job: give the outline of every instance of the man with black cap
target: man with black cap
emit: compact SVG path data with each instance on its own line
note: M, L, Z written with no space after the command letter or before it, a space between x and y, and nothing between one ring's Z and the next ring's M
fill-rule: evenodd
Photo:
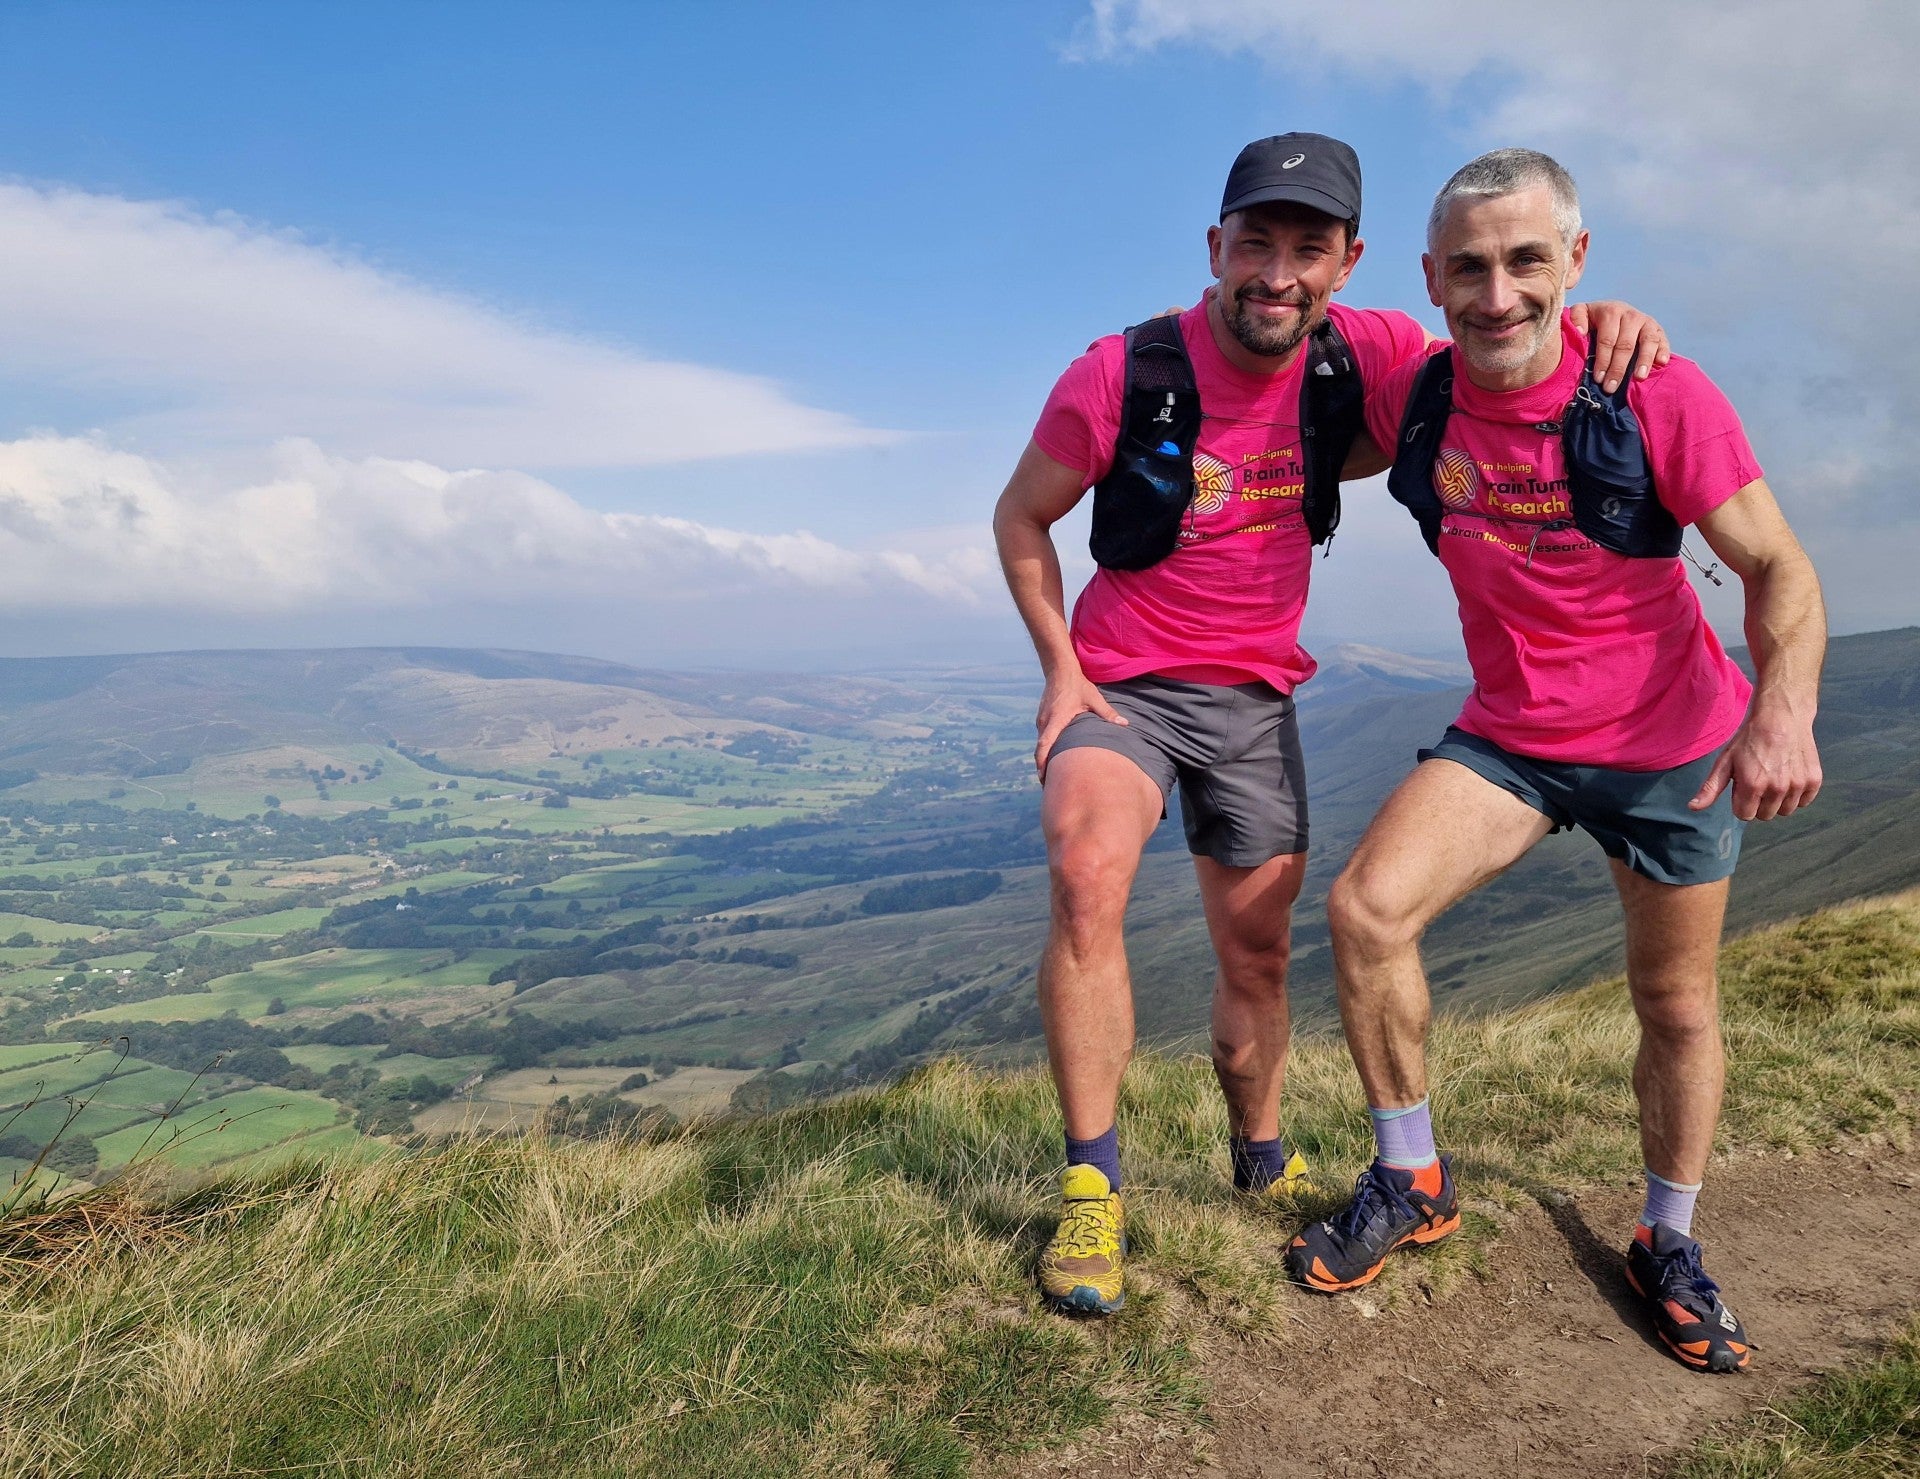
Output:
M1046 676L1035 751L1052 882L1052 920L1039 971L1039 1004L1067 1134L1062 1221L1038 1268L1041 1291L1060 1309L1106 1314L1123 1303L1121 1181L1115 1114L1121 1077L1132 1050L1134 1014L1121 925L1138 861L1176 783L1217 967L1212 1008L1212 1058L1227 1103L1234 1185L1256 1196L1297 1188L1306 1166L1280 1139L1279 1104L1289 1032L1286 985L1291 907L1301 885L1308 839L1304 773L1291 693L1316 667L1297 641L1315 544L1337 523L1337 479L1370 475L1386 466L1358 414L1359 389L1423 350L1431 337L1407 314L1331 305L1362 256L1360 164L1344 142L1298 132L1252 142L1235 160L1208 244L1214 287L1186 313L1097 341L1058 381L995 512L995 535L1009 586ZM1050 527L1096 488L1093 548L1100 565L1068 620ZM1604 377L1625 374L1641 318L1620 306L1594 315ZM1641 365L1664 353L1657 325L1646 324Z

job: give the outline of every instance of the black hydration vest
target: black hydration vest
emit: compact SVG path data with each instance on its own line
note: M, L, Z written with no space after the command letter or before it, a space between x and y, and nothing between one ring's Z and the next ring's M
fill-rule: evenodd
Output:
M1203 417L1193 369L1176 316L1170 315L1128 328L1125 335L1125 383L1121 421L1111 470L1095 487L1090 551L1099 566L1132 572L1150 567L1174 552L1196 491L1192 457ZM1352 351L1329 316L1308 336L1300 411L1304 466L1303 514L1313 544L1328 542L1340 519L1339 474L1353 443L1364 427L1364 389Z
M1575 528L1603 548L1634 558L1676 558L1681 552L1682 528L1657 498L1647 454L1637 419L1628 405L1626 379L1610 397L1598 385L1590 358L1574 395L1558 422L1538 423L1537 431L1561 434L1566 462L1571 517L1532 525L1537 534ZM1434 489L1433 470L1453 405L1451 351L1443 346L1420 370L1404 414L1388 480L1390 494L1411 511L1435 555L1446 509Z

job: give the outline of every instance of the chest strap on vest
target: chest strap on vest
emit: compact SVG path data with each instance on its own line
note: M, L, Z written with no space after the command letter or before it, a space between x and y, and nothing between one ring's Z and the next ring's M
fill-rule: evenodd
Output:
M1148 568L1173 552L1196 490L1192 461L1202 416L1194 374L1177 316L1168 315L1128 328L1125 334L1125 376L1121 419L1112 468L1095 487L1090 552L1099 566L1128 571Z
M1121 570L1147 569L1175 551L1195 494L1193 457L1203 416L1192 365L1177 316L1168 315L1127 329L1124 341L1125 371L1121 421L1110 472L1095 486L1090 551L1100 566ZM1312 544L1329 544L1340 517L1339 475L1354 442L1364 428L1364 389L1354 353L1330 316L1314 329L1307 342L1299 408L1303 476L1302 513Z
M1339 477L1354 442L1364 429L1364 387L1354 354L1329 313L1309 337L1300 411L1304 469L1303 512L1312 544L1325 544L1330 552L1332 536L1341 519Z
M1642 431L1627 399L1628 381L1609 396L1599 387L1590 359L1558 425L1546 422L1538 430L1562 436L1571 519L1550 521L1535 531L1574 526L1600 547L1631 558L1677 558L1681 548L1682 528L1658 499ZM1421 367L1407 402L1388 480L1390 494L1412 513L1430 550L1438 555L1438 541L1447 512L1470 512L1477 481L1472 463L1461 454L1443 457L1442 443L1453 406L1452 352L1442 345Z
M1624 379L1610 396L1597 383L1591 353L1574 397L1563 416L1562 433L1574 524L1601 547L1635 558L1676 558L1681 550L1683 529L1658 499L1642 429L1628 401L1629 379Z

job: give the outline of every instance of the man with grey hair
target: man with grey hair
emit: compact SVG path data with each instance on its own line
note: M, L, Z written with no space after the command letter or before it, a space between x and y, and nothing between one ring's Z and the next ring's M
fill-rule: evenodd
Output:
M1569 172L1550 156L1524 148L1504 148L1483 154L1456 172L1436 196L1428 217L1427 240L1430 253L1455 202L1512 195L1539 184L1548 190L1553 225L1570 252L1581 232L1582 220L1577 188Z
M1572 179L1547 155L1509 148L1472 161L1439 192L1423 260L1431 301L1444 309L1453 342L1369 386L1366 420L1379 446L1394 448L1389 490L1411 511L1454 585L1476 685L1459 717L1384 805L1331 891L1328 908L1343 1024L1368 1097L1379 1152L1343 1212L1305 1229L1286 1250L1289 1272L1308 1287L1332 1293L1370 1282L1394 1248L1435 1242L1459 1225L1450 1163L1435 1153L1424 1048L1431 1007L1418 947L1423 930L1452 903L1504 871L1550 832L1579 826L1606 852L1625 916L1628 988L1642 1033L1633 1076L1648 1191L1627 1255L1627 1275L1672 1354L1693 1369L1734 1372L1750 1364L1750 1342L1706 1273L1690 1226L1719 1111L1725 1068L1717 1017L1716 957L1744 824L1789 814L1812 801L1822 780L1812 728L1826 630L1819 582L1763 479L1737 414L1697 366L1681 358L1611 394L1595 379L1587 338L1562 311L1588 253ZM1754 683L1731 661L1707 622L1682 560L1681 533L1688 524L1743 582Z

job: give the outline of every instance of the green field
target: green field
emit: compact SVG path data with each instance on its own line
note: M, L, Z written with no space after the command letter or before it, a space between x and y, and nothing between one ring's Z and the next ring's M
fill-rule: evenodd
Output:
M137 1060L130 1059L125 1069L90 1095L91 1106L86 1119L98 1115L104 1118L118 1110L131 1117L163 1115L175 1104L190 1104L215 1092L204 1075L157 1065L142 1065L134 1072ZM82 1128L91 1133L91 1127L83 1123Z
M415 1054L397 1054L391 1057L375 1057L367 1061L385 1078L409 1078L423 1074L440 1084L452 1086L492 1066L492 1057L485 1055L472 1055L431 1058Z
M149 1066L136 1059L120 1061L117 1054L103 1049L93 1049L0 1072L0 1105L16 1105L31 1099L76 1094L114 1074L118 1062L120 1075L135 1073Z
M288 1047L284 1051L290 1060L323 1076L335 1066L343 1064L356 1066L371 1063L382 1050L378 1045L357 1045L343 1046L324 1044L301 1044Z
M218 1091L205 1077L98 1050L73 1051L56 1060L0 1072L0 1112L4 1133L22 1135L41 1145L59 1133L88 1136L99 1142L123 1138L131 1130L143 1131L155 1121L177 1110L183 1114Z
M306 1132L336 1125L342 1112L334 1102L309 1093L269 1088L250 1088L194 1104L156 1130L151 1119L94 1139L103 1165L117 1165L137 1155L183 1170L201 1169L259 1151Z
M244 1169L248 1174L262 1174L287 1163L306 1163L318 1157L329 1163L364 1164L394 1153L386 1144L363 1135L350 1124L336 1124L300 1132L218 1164L222 1172Z
M47 1041L25 1044L0 1044L0 1074L34 1065L62 1060L87 1050L93 1044L71 1041Z
M340 1008L402 1001L421 993L484 984L491 970L516 958L517 952L506 950L475 950L456 960L454 950L362 950L328 949L286 960L267 962L244 974L219 978L204 992L130 1003L87 1014L85 1021L103 1023L138 1021L204 1021L233 1012L246 1019L264 1018L274 998L305 1008Z
M273 938L290 932L313 929L323 922L330 912L327 908L291 908L208 925L202 928L201 933L217 936L230 936L250 938Z
M497 875L455 870L411 876L361 891L354 896L358 899L369 899L398 896L410 890L429 895L453 890L494 880ZM443 852L450 849L442 847L436 850ZM465 844L469 840L459 839Z
M87 938L99 931L91 927L47 920L30 915L0 911L0 939L9 938L20 932L31 933L38 941L56 943L74 939Z

